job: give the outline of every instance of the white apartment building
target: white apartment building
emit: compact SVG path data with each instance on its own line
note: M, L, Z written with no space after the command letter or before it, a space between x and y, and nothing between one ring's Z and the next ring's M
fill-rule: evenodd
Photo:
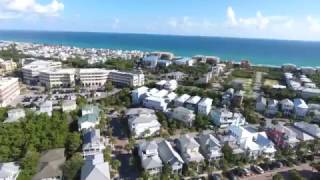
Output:
M23 79L25 83L30 84L37 84L39 80L39 76L41 71L47 70L50 69L61 68L61 62L56 61L52 61L36 60L22 67Z
M199 114L208 115L210 113L212 106L212 102L214 101L210 98L203 98L198 104L198 112Z
M0 77L0 105L1 107L5 107L9 105L13 100L19 96L20 92L20 88L18 80L18 78L4 77Z
M131 87L142 86L144 85L145 78L143 73L135 73L123 72L112 70L109 75L109 80L111 80L113 84L120 86L127 86Z
M39 75L40 84L46 86L47 88L62 87L73 87L75 84L75 80L76 70L73 68L69 68L67 69L50 69L41 71Z
M94 68L88 68L86 69L79 69L79 71L78 75L82 86L85 87L93 87L91 88L99 87L103 86L106 82L108 78L110 72L109 70Z

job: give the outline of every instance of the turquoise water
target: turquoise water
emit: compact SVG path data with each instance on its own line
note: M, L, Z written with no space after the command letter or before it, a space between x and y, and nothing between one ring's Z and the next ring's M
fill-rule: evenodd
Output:
M287 63L292 63L301 66L320 66L320 42L293 41L277 40L248 39L232 38L208 37L182 36L160 35L132 34L100 33L78 32L56 32L34 31L0 31L0 39L23 42L28 42L48 44L76 46L86 48L104 48L130 50L155 51L169 51L174 53L179 56L191 56L200 54L205 55L213 55L218 56L225 60L230 60L239 61L242 59L248 59L254 64L277 65L281 65Z

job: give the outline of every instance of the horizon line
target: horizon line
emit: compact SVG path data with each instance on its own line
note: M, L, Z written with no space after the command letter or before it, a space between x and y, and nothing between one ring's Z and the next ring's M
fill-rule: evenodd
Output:
M84 31L64 30L47 30L27 29L0 29L0 32L40 32L59 33L87 33L106 34L117 34L122 35L120 34L133 35L140 35L159 36L174 36L183 37L202 38L219 38L238 39L254 40L281 41L288 41L301 42L320 43L320 40L311 40L291 39L269 38L253 37L244 37L228 36L224 36L196 35L173 34L151 33L133 32L122 32L102 31Z

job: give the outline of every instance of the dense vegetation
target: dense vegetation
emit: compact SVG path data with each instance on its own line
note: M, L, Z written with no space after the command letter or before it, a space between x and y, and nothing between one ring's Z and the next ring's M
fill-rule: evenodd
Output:
M103 63L92 64L88 64L87 60L83 59L80 58L80 57L76 57L74 58L70 58L65 62L68 66L76 68L102 68L111 69L115 69L123 71L128 71L133 69L135 65L135 61L133 60L115 59L109 59L107 60Z
M16 49L16 45L12 45L10 46L9 46L7 50L1 50L0 53L0 58L7 60L13 59L12 60L16 62L17 62L22 58L27 57L21 53Z
M287 98L292 99L297 98L297 93L293 91L286 88L287 89L274 89L268 86L262 86L261 89L265 94L267 98L272 98L281 100Z
M236 69L232 72L232 76L234 77L243 78L253 78L254 76L254 72L246 69Z
M313 82L316 83L317 86L320 87L320 73L317 73L310 76L310 77Z
M41 153L47 150L57 148L66 148L67 157L78 150L81 144L80 136L78 132L70 133L67 121L67 115L59 112L54 112L51 118L44 114L39 115L32 112L27 112L26 118L22 122L16 123L0 124L0 162L19 161L21 162L22 171L19 177L20 180L29 179L33 176L36 171L37 164Z

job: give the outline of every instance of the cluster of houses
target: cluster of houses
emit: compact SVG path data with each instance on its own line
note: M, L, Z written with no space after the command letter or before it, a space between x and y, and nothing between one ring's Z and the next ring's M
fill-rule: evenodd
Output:
M110 180L110 172L109 163L104 161L103 151L109 143L107 139L101 136L100 135L100 129L96 129L96 127L100 121L100 111L99 107L92 105L85 105L81 110L81 116L78 120L78 129L82 132L83 142L82 148L83 156L85 160L81 170L81 180L95 180L93 179Z
M227 144L231 147L234 154L239 154L248 155L249 158L255 159L259 156L263 156L272 159L276 151L276 150L272 141L268 139L266 132L259 132L252 128L233 125L229 127L227 135L220 135L216 136L209 132L203 132L197 135L186 134L181 136L173 141L166 140L154 141L144 141L138 144L138 154L140 158L143 169L152 175L159 174L165 164L169 165L171 167L172 173L181 173L184 165L188 165L191 163L196 165L196 170L200 170L202 163L206 160L210 163L223 157L222 147Z
M313 70L310 70L313 72L306 71L310 69L307 69L303 72L305 73L298 76L300 77L296 77L293 73L287 72L284 73L284 77L287 85L290 89L295 91L301 94L302 97L305 98L315 97L320 95L320 90L312 80L305 75L306 74L314 74Z
M263 113L270 116L274 116L279 112L280 112L287 116L291 115L295 115L295 117L299 118L303 118L307 115L309 108L305 101L301 98L297 98L292 101L289 99L284 99L279 102L278 100L272 99L268 99L268 101L265 97L261 96L257 98L256 107L256 111Z
M228 107L230 106L239 107L242 105L244 97L244 91L242 90L237 90L237 92L234 88L230 88L226 90L222 96L222 99L221 104ZM241 89L240 87L239 89Z

